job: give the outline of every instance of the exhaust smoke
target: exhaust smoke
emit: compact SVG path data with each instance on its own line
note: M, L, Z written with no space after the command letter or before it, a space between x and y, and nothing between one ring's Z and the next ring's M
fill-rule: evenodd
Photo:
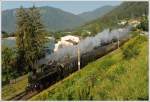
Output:
M129 36L128 34L130 30L131 27L128 26L128 27L112 30L110 33L109 29L104 30L104 31L97 34L96 36L92 37L88 37L80 41L81 42L77 44L77 45L65 47L64 48L60 48L57 52L52 53L51 55L47 56L45 60L50 61L48 60L62 61L66 60L68 58L77 57L77 51L78 47L80 50L80 54L82 54L90 51L94 49L95 47L102 46L102 42L103 43L111 42L113 39L117 39L121 40L121 39Z

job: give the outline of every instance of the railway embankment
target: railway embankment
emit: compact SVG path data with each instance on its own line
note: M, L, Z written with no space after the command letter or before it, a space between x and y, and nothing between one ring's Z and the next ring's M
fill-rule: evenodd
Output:
M148 72L147 74L148 68L148 41L146 36L142 36L140 35L128 41L125 45L124 45L120 48L105 56L95 61L90 63L81 70L77 72L74 73L68 77L52 86L33 97L29 100L104 100L108 99L117 100L147 100L148 98ZM124 51L124 50L133 46L134 43L137 49L138 47L138 53L131 48L133 52L126 56L131 56L129 59L125 58ZM130 52L130 49L127 50Z

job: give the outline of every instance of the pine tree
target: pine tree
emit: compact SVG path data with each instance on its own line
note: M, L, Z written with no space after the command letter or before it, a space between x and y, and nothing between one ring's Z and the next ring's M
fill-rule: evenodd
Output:
M35 68L36 68L37 61L42 57L43 53L44 46L47 41L46 36L46 32L42 23L41 24L41 19L39 10L38 10L33 6L34 7L24 10L26 9L20 8L20 9L17 13L17 24L18 28L17 33L17 39L18 55L19 53L18 59L23 68L27 67L27 68L31 70ZM22 60L19 60L20 59ZM24 65L25 64L27 65Z
M34 6L28 10L28 12L30 19L28 19L28 26L27 35L25 39L26 56L26 61L28 62L29 66L31 69L36 68L37 61L41 58L45 43L47 42L46 36L46 32L42 23L41 24L41 19L39 10L37 10Z
M18 57L17 55L17 64L18 72L21 73L23 72L21 71L24 71L26 63L25 62L25 50L24 41L26 33L26 28L27 30L26 25L27 25L26 23L29 17L28 18L28 14L25 10L25 8L24 10L22 6L17 12L17 16L16 14L17 20L17 24L16 39L17 53Z

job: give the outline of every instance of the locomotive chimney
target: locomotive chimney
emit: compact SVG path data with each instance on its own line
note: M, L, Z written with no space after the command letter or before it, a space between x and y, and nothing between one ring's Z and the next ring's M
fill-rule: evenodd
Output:
M79 47L77 48L78 52L78 70L80 70L80 51Z

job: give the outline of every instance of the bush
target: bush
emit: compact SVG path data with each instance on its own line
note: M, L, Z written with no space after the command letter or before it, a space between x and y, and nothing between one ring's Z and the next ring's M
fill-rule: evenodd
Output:
M6 83L10 82L8 81L17 77L15 66L15 62L16 60L15 59L16 57L14 53L15 53L13 49L6 47L2 49L2 78L4 83Z
M123 48L122 47L123 57L125 59L129 59L134 58L140 53L140 49L138 48L141 46L139 46L142 42L147 40L148 39L144 36L140 36L140 35L136 37L133 41L129 43Z
M139 54L139 52L138 48L134 47L134 45L128 45L126 49L123 50L123 54L125 59L129 59L133 57L134 57Z
M129 33L132 37L135 37L139 35L140 31L138 30L134 31L131 31L133 32Z
M100 64L100 68L105 69L111 66L117 62L115 60L110 58L111 59L106 59Z
M143 16L140 24L139 24L137 28L141 29L145 31L148 31L148 18L149 17L145 16L144 17Z

